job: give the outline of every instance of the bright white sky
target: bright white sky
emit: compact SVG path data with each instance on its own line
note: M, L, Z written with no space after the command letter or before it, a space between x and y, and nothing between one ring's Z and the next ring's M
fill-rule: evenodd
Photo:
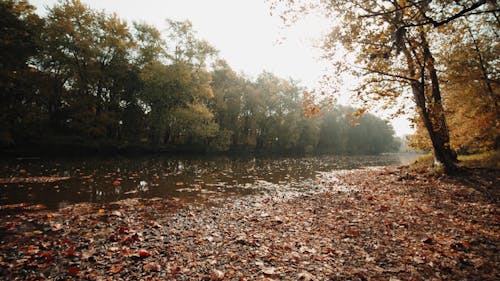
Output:
M321 51L315 47L320 41L322 33L326 32L326 20L319 17L310 16L290 27L284 27L282 22L278 15L271 15L269 5L266 0L166 0L80 0L92 8L116 14L127 21L144 21L149 24L154 24L159 30L166 29L165 19L184 20L189 20L193 23L193 27L201 39L205 39L220 51L219 56L224 59L237 71L241 71L253 78L263 71L269 71L283 78L291 78L302 81L302 85L311 88L316 87L323 74L327 71L326 64L320 61ZM408 134L412 132L405 118L398 118L391 121L398 136ZM37 7L44 14L46 5L51 8L58 0L30 0L30 3ZM349 104L349 100L342 100L342 104Z

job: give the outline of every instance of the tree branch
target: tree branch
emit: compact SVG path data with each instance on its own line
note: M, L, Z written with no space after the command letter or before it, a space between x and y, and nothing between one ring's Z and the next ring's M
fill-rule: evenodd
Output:
M374 69L367 68L363 67L355 67L371 73L375 73L380 75L389 77L396 78L400 80L404 80L410 82L419 82L419 81L413 78L408 77L396 74L389 73Z
M428 16L424 13L421 13L425 19L425 21L417 23L409 24L402 26L403 28L410 27L414 27L428 25L433 25L434 27L438 27L448 23L454 20L463 16L472 14L468 12L470 12L482 6L488 2L488 0L480 0L469 7L464 8L460 11L453 15L445 19L441 20L436 20ZM361 15L360 18L364 18L381 16L385 16L422 4L429 2L429 0L422 0L406 5L407 6L398 7L389 11L375 12L369 13L371 14ZM487 13L492 12L494 13L498 11L498 8L493 10L489 10L472 13L473 14ZM366 12L370 12L368 10L364 9Z
M394 10L379 12L372 12L371 14L361 15L360 18L365 18L372 17L383 16L387 15L400 11L404 10L404 9L419 5L419 4L430 1L428 0L421 0L411 4L393 9ZM369 10L363 9L366 11L368 11Z
M443 20L439 21L436 20L428 16L423 12L422 14L426 20L426 21L420 23L403 25L405 26L403 27L412 27L428 25L430 24L434 26L434 27L438 27L448 23L460 17L468 15L468 13L478 8L487 3L488 0L480 0L479 2L475 3L469 7L463 9L457 13Z

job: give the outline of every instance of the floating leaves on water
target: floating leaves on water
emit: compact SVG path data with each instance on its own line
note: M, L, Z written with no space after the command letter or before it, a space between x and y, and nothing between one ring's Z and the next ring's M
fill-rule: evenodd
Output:
M20 203L19 203L15 204L0 205L0 211L3 210L15 210L17 209L27 211L40 211L48 208L47 207L47 206L43 204Z
M200 201L223 199L232 196L245 195L271 191L275 188L284 188L295 191L310 188L307 182L321 176L321 172L329 172L334 169L357 167L364 165L378 165L390 163L386 161L397 161L388 156L364 157L339 157L325 156L323 157L286 158L252 158L244 159L220 157L197 159L173 159L160 157L146 160L124 158L109 160L95 160L55 162L38 159L32 162L26 161L25 166L8 167L5 173L0 175L1 180L8 188L4 189L5 202L16 203L17 192L27 192L30 200L47 205L51 209L58 209L57 200L67 200L71 197L71 203L85 201L104 203L122 199L123 196L159 196L167 198L174 196ZM176 190L176 182L195 190ZM26 174L22 175L18 172L22 169L26 170ZM142 180L146 182L147 186L141 185ZM196 190L203 192L201 196ZM59 186L53 189L55 183ZM295 195L289 193L286 197ZM329 192L334 195L335 190ZM335 181L333 185L336 189Z
M4 178L0 178L0 184L15 183L52 183L60 181L64 181L70 179L70 177L68 176L62 176L64 177L56 176L40 176L38 177L18 177Z

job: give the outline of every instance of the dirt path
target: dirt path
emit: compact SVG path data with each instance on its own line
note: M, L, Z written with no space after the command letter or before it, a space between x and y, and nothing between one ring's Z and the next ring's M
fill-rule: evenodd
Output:
M0 230L0 277L7 280L75 280L326 280L500 280L500 217L498 201L498 178L494 171L473 171L462 177L454 179L426 177L407 172L407 169L386 168L326 173L304 193L274 191L265 195L220 199L211 207L198 205L184 206L180 201L157 199L131 199L105 206L80 204L55 212L44 211L2 216Z

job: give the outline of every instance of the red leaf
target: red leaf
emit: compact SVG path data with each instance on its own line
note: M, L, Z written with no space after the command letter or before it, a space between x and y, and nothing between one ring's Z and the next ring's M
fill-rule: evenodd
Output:
M112 233L109 237L109 240L113 242L115 242L119 241L119 238L113 234Z
M75 276L79 273L80 269L77 267L69 267L67 270L68 274Z
M135 235L125 238L126 239L122 242L125 244L131 244L137 240Z
M177 274L181 271L180 267L177 267L173 269L172 268L171 273L172 275L176 275Z
M76 253L74 249L72 248L70 248L66 250L66 256L71 257L75 256L75 252Z
M158 222L154 221L151 221L150 224L151 227L157 228L161 228L161 226Z
M148 257L151 256L151 253L145 250L140 250L139 252L139 256L142 258Z
M51 261L53 259L52 254L52 252L51 251L48 251L41 253L41 257L45 258L45 261Z
M127 227L121 226L118 230L117 232L120 234L122 234L129 231L129 228Z
M359 230L352 228L348 230L347 233L348 235L355 236L359 235Z

